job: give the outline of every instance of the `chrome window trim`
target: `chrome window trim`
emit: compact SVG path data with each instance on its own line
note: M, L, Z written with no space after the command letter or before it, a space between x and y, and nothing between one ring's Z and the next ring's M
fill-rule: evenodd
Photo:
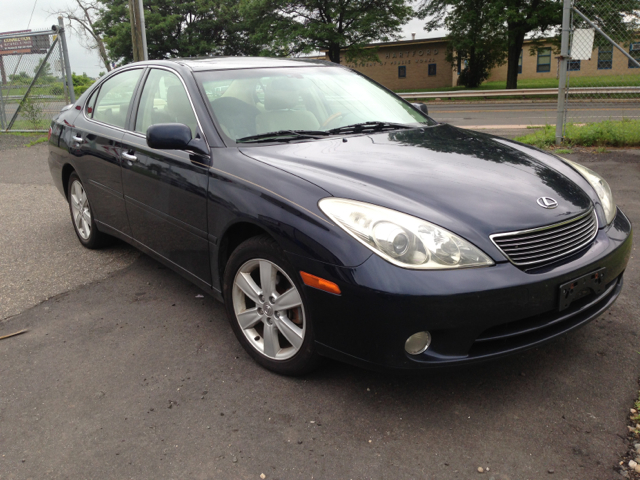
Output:
M512 264L519 267L540 264L547 264L559 258L565 257L589 244L597 235L599 228L600 228L597 215L594 210L593 205L587 212L576 217L554 224L535 228L516 231L499 233L490 235L490 239L494 245L505 257ZM529 262L519 262L512 260L510 256L498 245L495 238L525 234L534 232L539 233L571 223L578 222L592 214L594 221L594 229L586 240L574 248L558 255L540 260Z
M125 68L103 80L96 88L99 88L111 78L115 77L119 73L136 69L160 69L169 71L177 76L181 82L189 100L193 112L197 122L200 133L208 149L211 150L211 146L207 140L191 96L184 80L177 70L166 66L148 65L137 65ZM89 122L115 129L124 133L132 134L146 139L146 135L140 133L135 131L123 129L119 127L91 119L86 116L86 111L85 109L87 101L93 96L89 95L82 106L82 113L85 119ZM135 114L135 119L137 119L137 108ZM138 101L138 109L141 103ZM141 88L144 90L144 83ZM134 123L134 129L135 127L135 120ZM186 149L185 152L189 153Z
M81 108L84 119L89 122L94 123L98 125L107 127L112 128L124 133L128 132L127 130L117 126L98 121L93 119L86 116L86 106L88 101L93 97L93 93L86 98ZM121 73L132 70L138 69L142 70L144 75L144 70L148 67L139 65L140 66L133 66L124 68L116 73L110 75L97 85L94 89L98 89L102 87L102 85L112 78Z

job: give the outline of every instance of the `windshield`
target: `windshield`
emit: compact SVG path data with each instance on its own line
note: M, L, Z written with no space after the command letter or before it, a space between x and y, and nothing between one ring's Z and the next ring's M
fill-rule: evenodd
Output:
M357 124L382 122L393 125L407 126L434 125L436 122L362 76L343 68L333 67L291 67L197 72L196 78L208 99L215 119L226 136L235 141L269 133L286 131L328 133L337 132L340 128ZM314 137L306 136L301 138L308 139Z

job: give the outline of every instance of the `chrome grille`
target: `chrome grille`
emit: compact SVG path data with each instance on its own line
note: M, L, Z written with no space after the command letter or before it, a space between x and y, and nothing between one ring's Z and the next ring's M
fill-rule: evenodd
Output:
M503 233L491 235L491 239L512 263L518 266L528 266L533 265L540 266L544 264L555 262L589 244L596 235L598 227L595 211L593 209L585 214L567 221L552 225L517 232Z

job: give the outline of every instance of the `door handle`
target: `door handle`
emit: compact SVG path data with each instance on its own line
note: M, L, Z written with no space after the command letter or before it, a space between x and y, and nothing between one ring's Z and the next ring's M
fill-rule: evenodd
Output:
M135 162L138 160L136 156L125 152L122 152L122 157L126 160L131 162Z
M82 137L77 135L72 137L73 140L78 143L82 143L83 141Z

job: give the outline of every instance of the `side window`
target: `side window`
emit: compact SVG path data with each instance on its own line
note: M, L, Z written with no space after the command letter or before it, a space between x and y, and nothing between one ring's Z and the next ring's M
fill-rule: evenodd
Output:
M164 123L180 123L189 126L194 137L197 132L197 121L184 87L177 75L166 70L152 69L147 78L142 93L136 118L135 131L144 134L150 125Z
M135 87L142 72L142 69L134 69L118 74L106 81L100 88L93 111L93 119L99 121L122 128L125 128L127 112L134 92Z
M537 66L537 72L550 72L551 68L551 48L543 48L538 51Z

